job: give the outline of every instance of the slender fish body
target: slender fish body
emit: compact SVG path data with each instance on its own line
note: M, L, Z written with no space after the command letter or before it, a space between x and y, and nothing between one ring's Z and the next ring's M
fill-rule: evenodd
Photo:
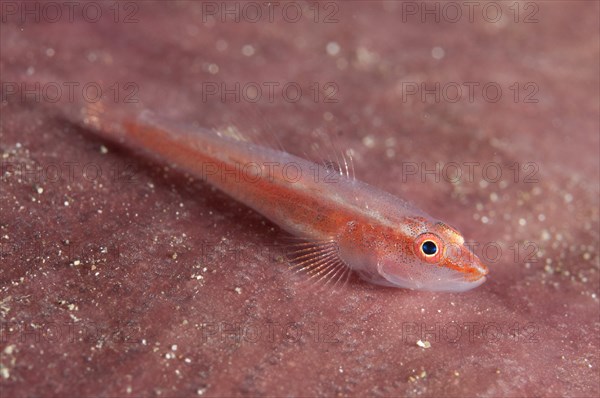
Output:
M486 280L487 269L465 245L463 237L454 229L397 197L354 179L345 158L336 170L284 152L227 136L214 131L181 125L159 118L148 112L143 112L137 119L125 121L109 130L103 127L97 116L85 119L85 124L94 128L99 134L173 165L203 179L230 196L260 213L286 231L306 241L298 247L296 258L299 268L318 278L337 279L351 270L356 272L366 281L381 285L427 290L448 291L464 291L480 285Z

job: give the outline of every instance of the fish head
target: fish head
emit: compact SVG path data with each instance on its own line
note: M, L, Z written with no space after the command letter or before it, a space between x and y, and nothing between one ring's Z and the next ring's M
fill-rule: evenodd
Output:
M485 282L488 269L472 251L468 248L462 235L455 229L442 222L435 220L429 220L423 217L416 217L410 220L409 228L405 228L394 236L396 242L394 246L388 245L378 253L377 268L380 275L386 280L389 285L418 290L441 291L465 291L476 287Z

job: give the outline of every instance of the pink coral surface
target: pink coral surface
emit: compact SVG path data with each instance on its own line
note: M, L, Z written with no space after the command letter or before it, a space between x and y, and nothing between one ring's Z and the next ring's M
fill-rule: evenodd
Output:
M0 29L2 96L0 134L1 144L0 397L183 396L596 396L600 393L599 328L599 3L590 1L490 2L345 2L296 2L264 4L260 2L82 2L69 8L60 3L4 1ZM305 290L302 276L288 273L278 247L286 235L265 219L197 179L94 136L85 129L56 116L95 102L99 88L117 112L135 115L143 106L185 123L277 135L283 146L301 154L314 144L313 131L322 130L334 138L336 147L353 150L358 178L411 201L429 213L459 228L491 269L488 281L477 289L461 294L418 292L377 287L355 280L337 293Z

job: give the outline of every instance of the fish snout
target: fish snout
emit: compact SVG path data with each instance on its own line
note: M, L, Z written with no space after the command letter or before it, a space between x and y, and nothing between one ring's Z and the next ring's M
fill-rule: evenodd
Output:
M476 281L482 278L489 274L489 270L487 266L480 260L478 256L471 251L465 247L466 254L470 260L469 265L467 268L468 272L468 279L472 281Z

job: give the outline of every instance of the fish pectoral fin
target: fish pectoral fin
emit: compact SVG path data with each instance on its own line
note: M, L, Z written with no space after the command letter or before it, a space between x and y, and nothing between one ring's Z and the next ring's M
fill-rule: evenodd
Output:
M312 241L308 240L290 245L286 253L286 257L290 263L290 269L297 273L301 273L307 276L311 284L326 287L333 286L334 290L342 280L344 287L351 275L351 268L339 257L339 246L335 240Z

